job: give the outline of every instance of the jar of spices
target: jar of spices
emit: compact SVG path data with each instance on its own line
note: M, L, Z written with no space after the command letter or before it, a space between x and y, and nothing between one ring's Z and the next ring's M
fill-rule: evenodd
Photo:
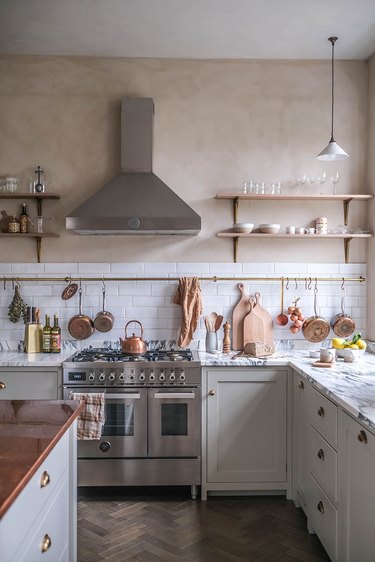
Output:
M19 233L20 231L20 224L16 217L14 215L9 221L8 225L8 229L9 233Z

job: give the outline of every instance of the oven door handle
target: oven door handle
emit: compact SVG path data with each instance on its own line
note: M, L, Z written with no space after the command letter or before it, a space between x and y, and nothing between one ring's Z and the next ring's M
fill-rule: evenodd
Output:
M106 393L105 396L106 399L117 399L121 400L132 399L140 399L140 394L138 393L118 393L110 394Z
M195 393L193 392L183 392L179 393L177 392L165 393L159 392L161 393L156 393L154 394L154 398L161 399L171 398L176 399L174 398L187 399L194 399L195 397Z

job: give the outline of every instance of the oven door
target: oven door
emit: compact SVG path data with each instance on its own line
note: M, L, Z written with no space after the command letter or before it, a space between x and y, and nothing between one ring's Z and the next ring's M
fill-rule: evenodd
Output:
M149 437L148 450L148 457L159 457L192 457L196 458L200 456L200 388L177 388L148 388L148 432Z
M78 458L110 458L147 457L147 416L146 409L147 391L143 388L133 388L129 389L119 388L103 389L103 387L77 388L77 387L64 389L64 397L68 398L71 392L105 392L105 423L100 440L78 440Z

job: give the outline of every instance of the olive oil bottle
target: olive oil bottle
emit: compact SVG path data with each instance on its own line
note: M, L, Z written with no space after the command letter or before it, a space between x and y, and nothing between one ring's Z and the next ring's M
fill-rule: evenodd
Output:
M43 353L51 353L51 335L50 318L48 314L46 314L45 317L45 326L43 327L42 336L42 349Z
M54 314L54 324L52 328L51 329L51 352L54 353L60 353L61 351L61 328L59 327L58 320L58 315Z

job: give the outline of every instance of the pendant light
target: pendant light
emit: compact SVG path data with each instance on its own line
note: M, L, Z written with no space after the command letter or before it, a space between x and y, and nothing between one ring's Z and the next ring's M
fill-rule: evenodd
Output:
M335 142L333 133L334 129L334 47L338 37L331 37L327 39L331 42L332 48L331 73L332 80L331 89L331 138L327 146L320 152L316 158L319 160L328 161L333 161L344 160L350 156Z

